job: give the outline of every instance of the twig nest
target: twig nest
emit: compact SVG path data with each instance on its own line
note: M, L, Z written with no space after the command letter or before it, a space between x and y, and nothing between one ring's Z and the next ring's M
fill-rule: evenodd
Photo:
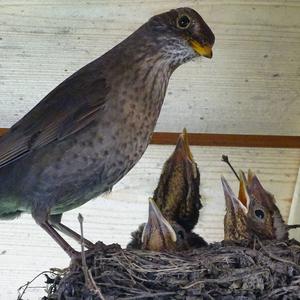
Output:
M186 299L190 300L199 299L300 299L300 244L294 240L288 242L263 242L256 243L256 250L246 242L233 243L229 242L215 243L203 248L177 253L160 253L141 251L131 251L122 249L116 244L107 246L100 244L92 255L87 258L87 264L97 286L105 299ZM73 300L78 299L99 299L95 291L88 289L81 268L73 266L67 273L62 276L59 282L55 281L55 286L49 289L53 292L43 299Z

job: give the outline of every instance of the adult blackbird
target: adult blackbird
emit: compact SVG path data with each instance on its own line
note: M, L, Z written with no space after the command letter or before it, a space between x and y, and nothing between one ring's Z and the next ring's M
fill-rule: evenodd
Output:
M170 76L178 66L198 56L212 57L212 48L215 39L212 31L197 12L189 8L179 8L154 16L126 39L99 58L88 64L65 80L8 131L0 140L0 219L12 219L24 212L31 213L36 222L71 256L78 254L59 234L54 227L77 239L79 236L60 222L62 213L81 205L98 195L108 190L126 174L138 161L146 149L161 109ZM91 243L86 240L86 245L92 247Z

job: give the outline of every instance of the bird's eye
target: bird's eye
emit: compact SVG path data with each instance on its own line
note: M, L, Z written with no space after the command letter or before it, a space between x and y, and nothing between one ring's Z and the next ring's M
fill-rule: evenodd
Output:
M177 24L178 28L183 29L184 29L188 28L190 24L190 20L188 16L184 15L182 16L178 19Z
M184 239L184 234L182 230L179 230L177 233L180 238L183 239Z
M261 209L257 209L256 211L255 209L255 214L257 218L262 219L264 219L265 214L264 213Z

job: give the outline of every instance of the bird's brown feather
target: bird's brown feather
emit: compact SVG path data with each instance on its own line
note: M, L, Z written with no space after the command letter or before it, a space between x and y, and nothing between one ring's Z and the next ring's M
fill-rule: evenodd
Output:
M87 126L96 118L99 110L103 109L109 89L104 78L95 74L96 70L94 65L91 69L87 66L79 71L63 82L55 89L50 93L37 105L8 131L0 140L0 168L16 160L30 152L57 140L62 140L66 137L75 133Z

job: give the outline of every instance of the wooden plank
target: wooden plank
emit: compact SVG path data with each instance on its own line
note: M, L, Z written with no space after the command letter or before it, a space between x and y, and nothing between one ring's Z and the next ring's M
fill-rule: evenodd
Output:
M211 146L243 147L255 147L278 148L300 148L300 137L292 136L276 136L254 135L240 135L218 134L210 134L192 133L188 133L190 145ZM162 145L175 145L177 141L179 133L171 132L154 132L151 140L151 144ZM7 129L3 128L0 128L0 136L7 132Z
M189 133L189 142L191 145L212 146L242 147L255 147L288 148L300 148L300 137L292 136L277 136L255 135L244 135L222 134L213 134L193 133ZM178 137L179 133L161 132L155 132L152 137L151 144L163 144L167 145L172 144L176 144Z
M199 11L217 35L213 60L198 59L179 68L172 76L163 108L155 131L178 132L185 126L190 132L238 134L247 134L300 136L299 78L300 58L300 8L299 1L286 0L268 1L254 0L250 1L242 0L229 1L221 0L188 0L183 3ZM0 12L0 66L0 127L9 127L65 78L90 61L99 56L126 37L154 14L183 5L180 0L152 1L110 1L34 0L29 1L19 0L8 1L2 0Z
M8 129L4 128L0 128L0 136L4 135L6 133Z
M300 209L300 168L299 170L296 183L290 210L289 216L288 223L292 225L293 224L300 224L300 213L299 215ZM300 240L300 229L294 229L290 231L290 238L294 238L295 239Z

